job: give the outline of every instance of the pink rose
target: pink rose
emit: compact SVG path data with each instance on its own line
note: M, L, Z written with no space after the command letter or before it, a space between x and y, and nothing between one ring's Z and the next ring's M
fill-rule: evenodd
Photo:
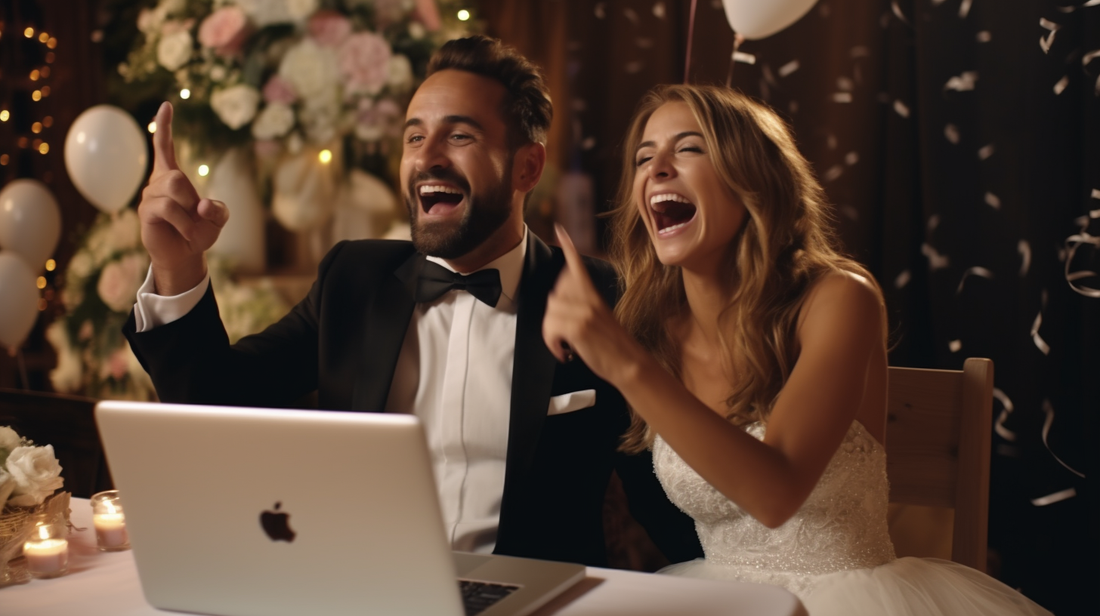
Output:
M336 47L343 43L352 32L352 25L349 19L336 11L328 10L320 10L309 19L308 30L310 35L320 46Z
M391 52L389 45L381 36L367 32L351 35L340 48L338 61L340 70L347 79L347 86L350 92L365 92L369 94L377 94L387 82Z
M264 86L262 91L264 99L267 103L275 103L292 104L298 97L296 90L290 82L278 75L273 75Z
M214 49L220 56L231 56L240 52L248 36L248 24L247 17L242 9L236 6L227 6L217 10L206 18L199 27L198 36L199 42L206 48Z

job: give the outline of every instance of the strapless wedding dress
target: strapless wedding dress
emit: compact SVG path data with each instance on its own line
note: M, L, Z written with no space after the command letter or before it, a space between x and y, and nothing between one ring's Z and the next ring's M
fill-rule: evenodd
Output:
M923 558L896 558L887 527L888 485L884 448L856 421L801 509L783 525L772 530L755 520L698 475L659 436L653 446L654 469L671 501L694 519L706 558L666 567L661 573L705 578L758 582L782 586L799 596L811 616L913 616L1050 614L1018 592L974 569L948 561ZM747 427L747 432L762 440L766 427L758 422Z

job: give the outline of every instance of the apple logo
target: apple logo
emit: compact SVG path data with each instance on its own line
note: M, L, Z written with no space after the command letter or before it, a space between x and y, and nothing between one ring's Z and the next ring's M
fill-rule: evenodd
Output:
M289 527L289 514L284 512L280 512L281 502L276 502L274 506L274 510L267 510L262 512L260 516L260 522L264 531L271 540L276 541L281 541L292 542L297 534Z

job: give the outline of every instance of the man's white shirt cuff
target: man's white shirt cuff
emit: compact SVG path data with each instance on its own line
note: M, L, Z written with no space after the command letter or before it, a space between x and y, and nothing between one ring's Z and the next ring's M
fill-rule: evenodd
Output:
M164 296L156 294L151 265L145 280L138 290L134 310L136 331L141 333L177 320L187 314L199 303L209 286L210 282L209 272L197 286L183 293L173 296Z

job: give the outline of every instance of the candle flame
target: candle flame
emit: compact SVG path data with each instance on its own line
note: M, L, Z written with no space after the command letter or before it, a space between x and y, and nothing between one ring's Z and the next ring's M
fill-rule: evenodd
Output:
M110 500L106 500L104 503L108 509L107 514L116 514L117 512L114 503Z
M39 532L39 535L42 540L46 540L50 538L49 536L49 532L48 528L44 525L40 525L38 528Z

